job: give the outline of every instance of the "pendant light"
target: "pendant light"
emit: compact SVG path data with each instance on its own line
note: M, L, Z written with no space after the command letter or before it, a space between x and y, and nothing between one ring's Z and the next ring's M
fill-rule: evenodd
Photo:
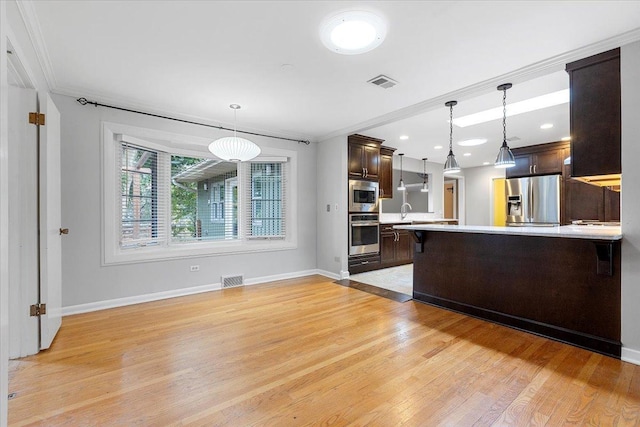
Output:
M453 122L452 115L453 117L453 106L457 105L457 101L449 101L444 104L450 108L450 132L449 153L447 157L446 161L444 165L444 174L449 174L459 172L460 168L454 154L453 155L452 146Z
M495 168L509 168L515 166L515 159L513 154L507 144L506 131L506 91L513 86L510 82L497 86L497 90L503 91L503 142L496 159L495 164Z
M404 155L405 154L402 153L398 154L400 157L400 164L401 168L400 173L400 179L399 184L397 188L398 191L405 191L406 189L405 185L403 181L403 176L402 178L403 171L402 160Z
M429 191L428 187L428 183L426 169L426 161L428 160L427 158L423 158L423 185L420 191L424 193L428 192Z
M217 157L226 161L235 162L241 162L251 160L260 154L261 150L256 144L249 140L243 138L237 137L236 125L237 119L237 111L242 107L237 104L231 104L230 108L234 110L234 135L230 137L226 137L220 138L210 143L208 147L209 151Z

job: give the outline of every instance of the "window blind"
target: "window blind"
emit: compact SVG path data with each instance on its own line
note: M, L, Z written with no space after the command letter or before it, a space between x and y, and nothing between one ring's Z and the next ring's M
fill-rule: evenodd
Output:
M244 188L246 204L244 224L245 228L244 232L247 239L285 239L286 233L287 162L283 161L253 161L248 164L248 171L245 175Z
M161 157L162 153L122 142L120 146L119 157L119 174L117 174L118 202L120 209L119 239L121 249L127 249L155 245L163 242L165 238L164 223L166 219L162 205L163 193L161 184L164 180L166 174L161 166Z

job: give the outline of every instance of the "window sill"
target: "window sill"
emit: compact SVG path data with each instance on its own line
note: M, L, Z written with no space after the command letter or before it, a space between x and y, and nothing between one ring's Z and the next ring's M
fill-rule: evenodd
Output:
M115 253L109 254L104 254L102 266L147 262L162 261L179 259L209 257L250 253L278 251L285 250L292 250L297 248L297 243L284 241L234 241L232 242L216 242L215 245L210 243L193 243L181 245L179 244L168 247L160 247L138 248L130 251L124 250L120 250Z

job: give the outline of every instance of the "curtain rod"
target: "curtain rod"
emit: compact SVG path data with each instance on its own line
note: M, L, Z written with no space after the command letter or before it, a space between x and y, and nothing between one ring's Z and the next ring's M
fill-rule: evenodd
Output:
M229 128L186 120L151 113L129 109L100 103L93 101L88 101L86 98L82 97L76 100L82 105L86 105L89 104L97 107L99 106L133 113L145 115L153 117L176 121L191 124L229 131L234 131L234 129ZM250 135L259 136L302 143L310 146L310 141L277 136L240 130L236 130L236 132Z

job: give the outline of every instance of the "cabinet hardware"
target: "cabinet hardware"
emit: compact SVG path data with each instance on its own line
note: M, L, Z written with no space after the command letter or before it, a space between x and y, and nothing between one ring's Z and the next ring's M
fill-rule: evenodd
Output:
M532 167L530 164L529 169L529 173L532 174L533 172L532 171Z

